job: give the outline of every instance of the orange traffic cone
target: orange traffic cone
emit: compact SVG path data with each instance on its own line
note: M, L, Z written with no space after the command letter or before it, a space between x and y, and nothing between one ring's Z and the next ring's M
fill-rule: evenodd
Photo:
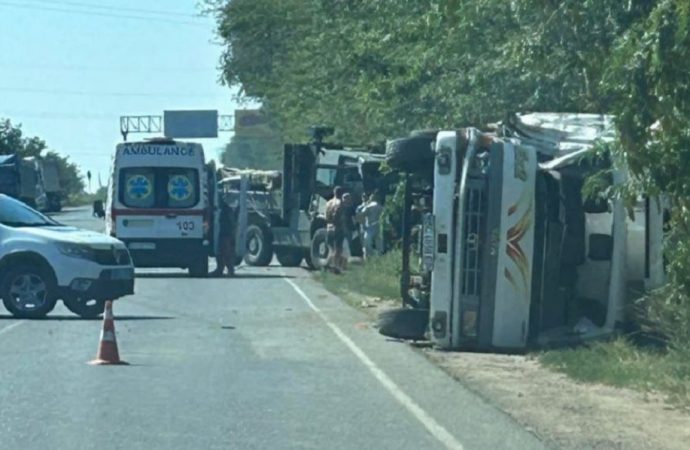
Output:
M113 314L112 309L112 301L108 299L105 303L103 326L100 337L100 342L96 358L88 363L92 365L126 365L127 363L119 359L119 354L116 339Z

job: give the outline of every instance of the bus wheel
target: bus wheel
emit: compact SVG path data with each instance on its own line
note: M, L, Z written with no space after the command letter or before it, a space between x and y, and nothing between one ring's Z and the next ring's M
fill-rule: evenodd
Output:
M300 248L282 248L275 251L277 260L282 266L287 267L297 267L301 264L303 257L303 250Z
M246 235L246 242L247 248L244 259L247 264L251 266L266 266L270 264L273 256L273 251L271 239L267 229L261 225L252 224L247 228Z

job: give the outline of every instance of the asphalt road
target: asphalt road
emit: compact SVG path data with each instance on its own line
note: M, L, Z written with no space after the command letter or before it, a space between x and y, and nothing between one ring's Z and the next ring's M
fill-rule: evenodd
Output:
M274 267L262 269L241 267L235 279L189 279L183 271L162 269L139 272L134 295L115 302L116 328L120 354L131 366L96 367L85 364L95 356L101 325L99 320L80 320L59 304L46 321L15 321L0 305L0 449L271 449L294 448L317 449L527 449L544 448L538 439L444 373L407 345L386 339L366 324L367 318L318 286L305 270ZM56 217L65 223L99 230L103 222L89 217L89 210L71 210Z

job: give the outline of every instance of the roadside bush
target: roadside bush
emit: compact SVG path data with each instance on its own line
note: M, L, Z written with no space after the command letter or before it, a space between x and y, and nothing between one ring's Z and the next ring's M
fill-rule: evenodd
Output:
M645 297L638 302L637 315L644 331L661 334L669 348L676 351L684 351L690 342L690 300L687 295L671 283Z
M598 342L572 349L544 352L540 357L540 361L547 366L580 381L605 383L613 386L660 392L666 395L671 403L688 406L690 402L690 350L672 348L667 351L653 348L640 348L624 337L607 342Z

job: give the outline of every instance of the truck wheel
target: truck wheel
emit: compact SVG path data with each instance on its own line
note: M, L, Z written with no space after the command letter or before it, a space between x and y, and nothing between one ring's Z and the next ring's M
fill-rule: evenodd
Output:
M312 238L310 252L311 258L310 256L312 268L319 270L324 268L327 266L330 249L328 248L327 233L325 228L319 228L314 234Z
M84 299L77 297L70 297L66 298L63 298L63 303L67 309L85 319L93 319L99 317L104 311L105 300L89 299Z
M429 321L429 310L404 308L400 308L384 312L378 315L378 325L380 334L398 339L421 340L425 340L425 334Z
M419 172L433 167L434 157L434 153L432 149L432 143L435 139L435 136L427 133L394 140L388 142L386 147L386 161L389 166L394 169L406 172Z
M17 267L10 269L0 283L0 290L5 308L14 316L19 318L34 319L45 317L54 307L56 303L56 283L52 274L45 268L20 263Z
M204 278L208 276L209 270L209 260L207 256L203 255L194 265L190 266L189 271L190 276L196 278Z
M273 248L268 231L264 226L253 224L247 228L246 237L247 248L244 260L248 265L255 266L266 266L270 264L273 256Z
M311 248L310 248L304 252L304 260L306 264L308 269L313 270L317 269L316 268L313 263L311 257Z
M299 248L283 248L281 249L276 249L275 253L278 261L282 266L287 267L297 267L301 264L303 257L303 250Z
M419 130L413 130L409 135L410 137L421 136L427 137L431 139L432 141L435 140L437 135L439 131L438 129L423 129Z

